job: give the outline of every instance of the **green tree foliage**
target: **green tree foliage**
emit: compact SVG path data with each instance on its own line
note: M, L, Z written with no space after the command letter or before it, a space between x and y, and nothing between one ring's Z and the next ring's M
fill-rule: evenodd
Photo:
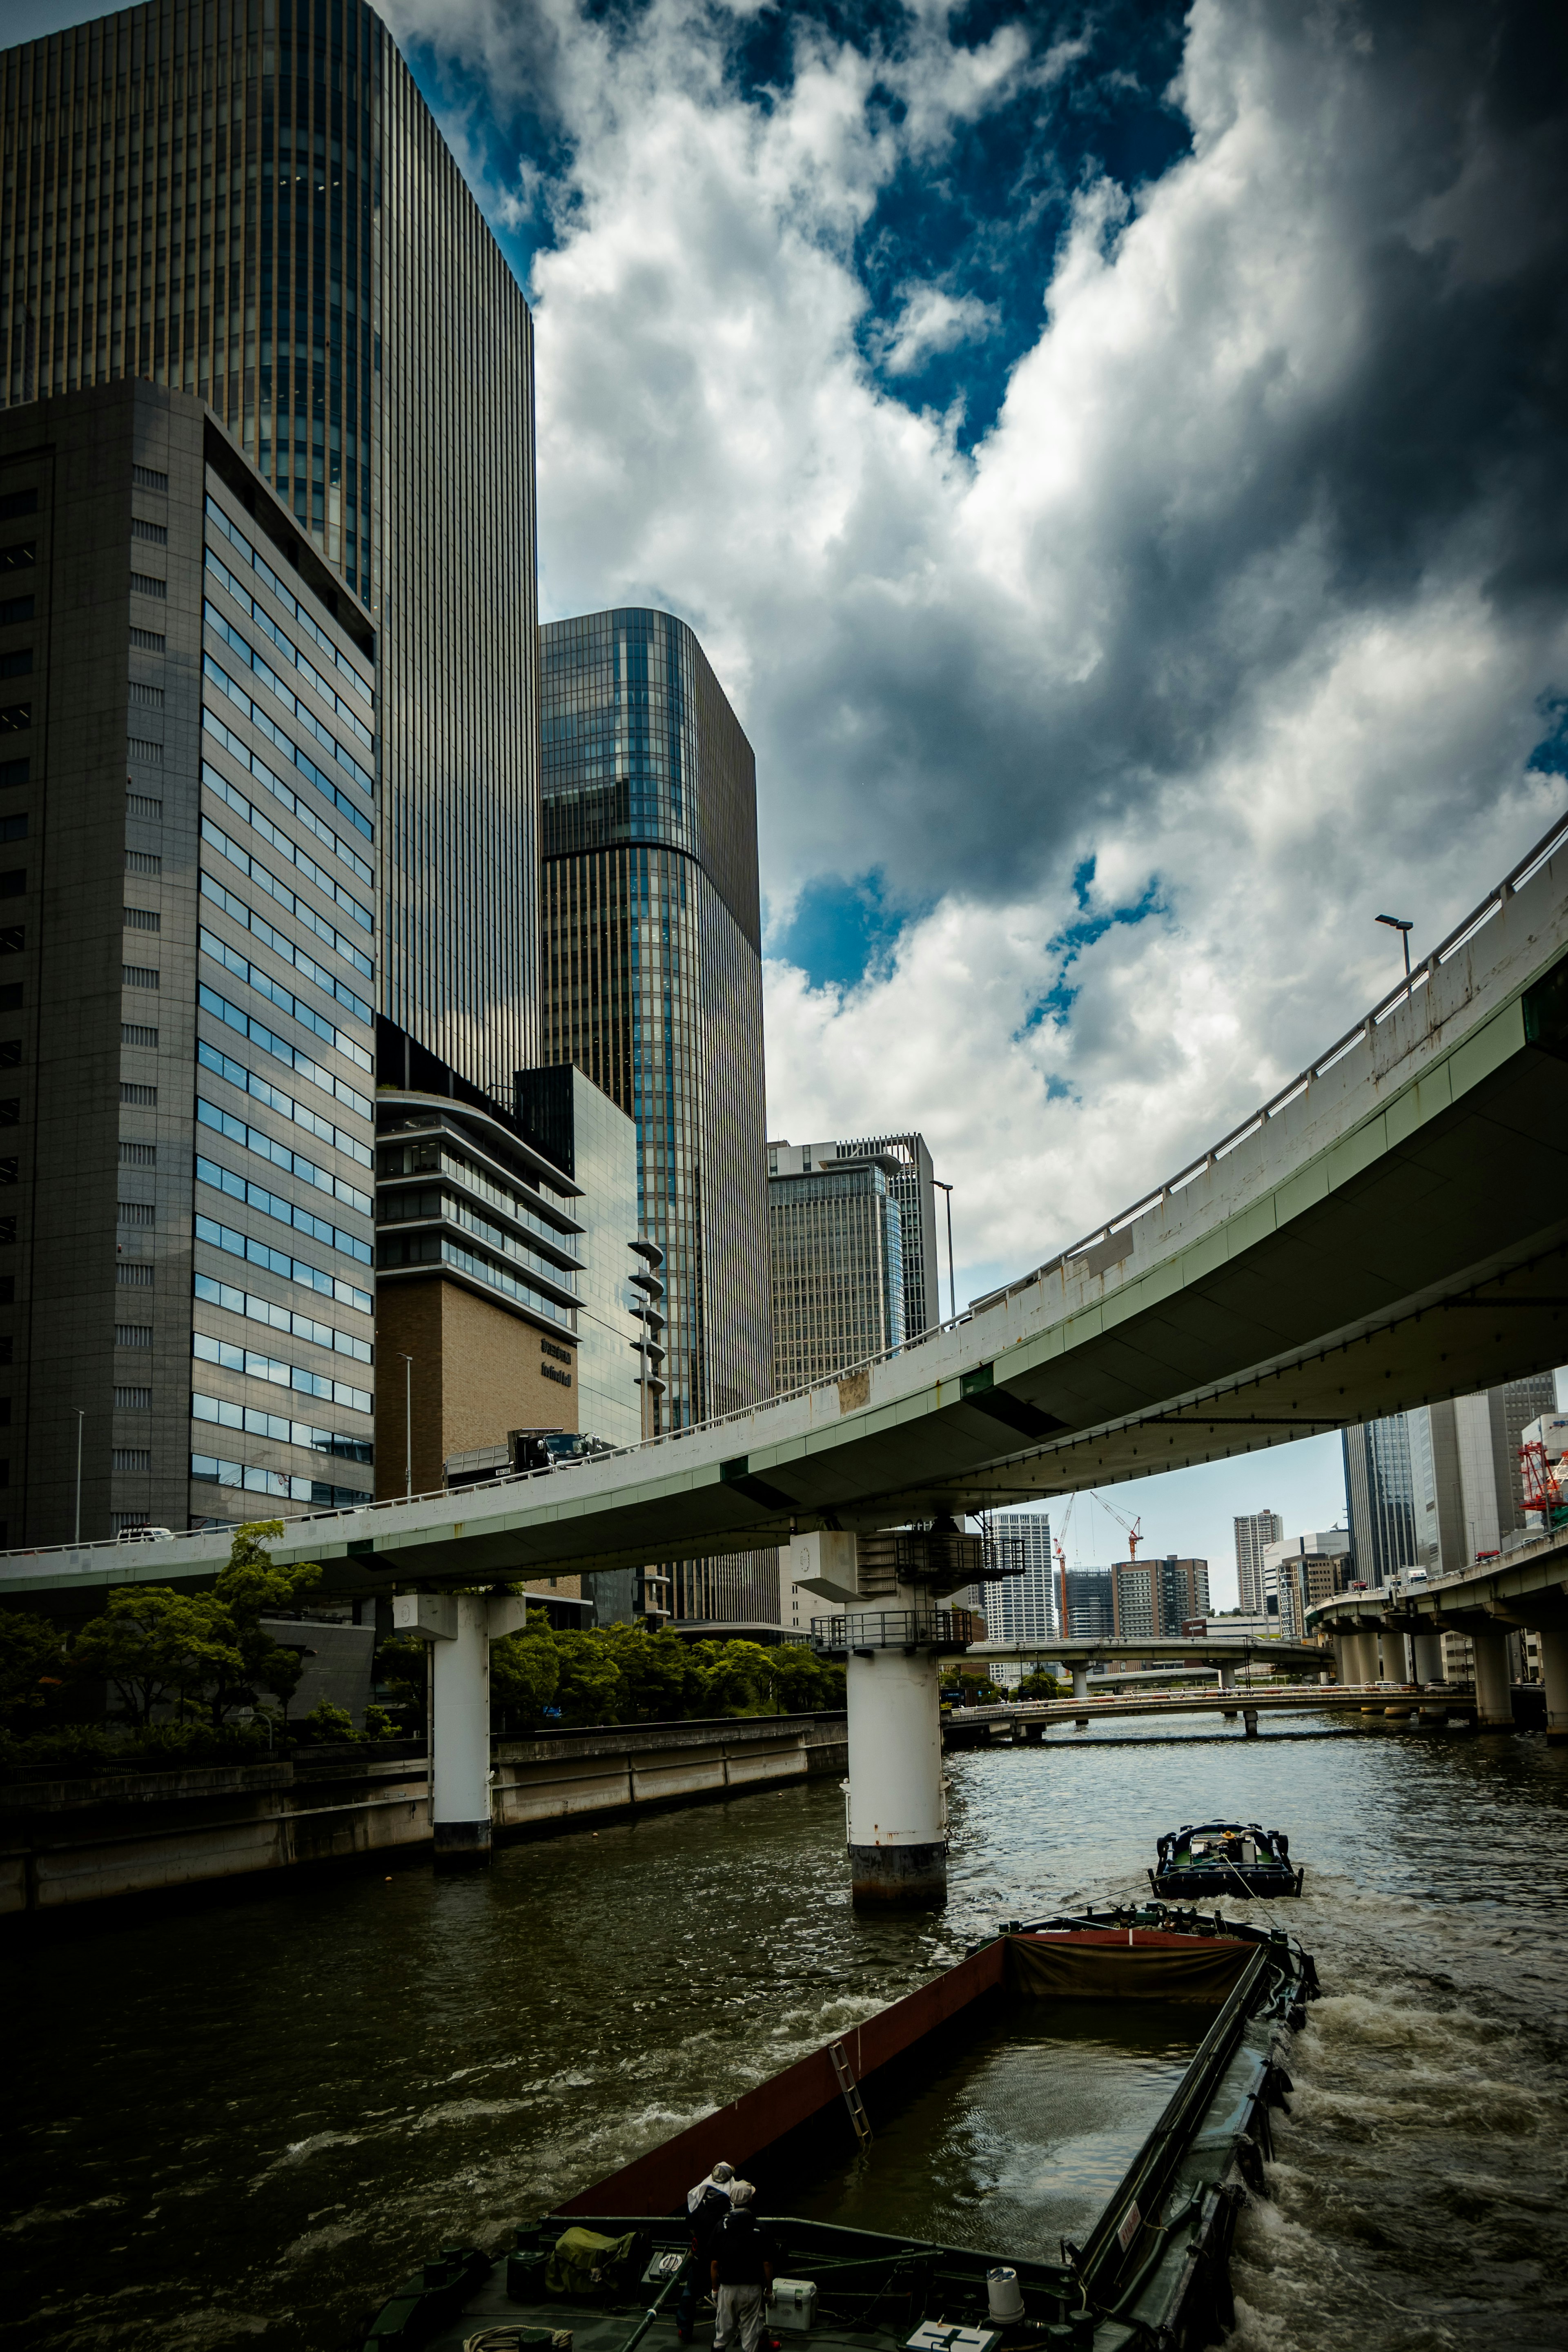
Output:
M78 1635L70 1655L74 1668L104 1678L136 1725L146 1727L156 1708L173 1704L181 1715L203 1702L216 1728L237 1705L251 1705L263 1691L278 1700L285 1712L303 1669L299 1651L280 1644L262 1620L263 1610L281 1613L321 1578L319 1563L277 1568L264 1544L283 1533L283 1521L272 1520L244 1525L233 1536L229 1563L207 1591L192 1594L155 1586L126 1587L110 1593L103 1615L89 1622Z
M531 1612L524 1630L490 1644L491 1704L504 1710L535 1717L555 1699L560 1681L560 1657L544 1612ZM382 1658L399 1646L396 1643L382 1645Z
M0 1717L8 1727L24 1730L41 1712L64 1678L64 1643L60 1630L43 1618L22 1612L0 1610Z
M668 1627L655 1633L621 1623L604 1629L552 1632L542 1612L533 1612L525 1631L491 1645L491 1702L502 1717L536 1720L544 1707L558 1707L563 1727L664 1721L841 1707L844 1702L844 1670L824 1664L800 1644L765 1646L751 1641L686 1643ZM396 1644L388 1642L380 1651L383 1670Z
M209 1686L234 1683L242 1673L244 1661L232 1637L232 1627L209 1593L190 1594L162 1587L119 1588L110 1594L104 1613L83 1626L73 1645L72 1662L79 1670L103 1677L134 1723L145 1727L157 1706L172 1705L183 1715Z
M1023 1677L1018 1686L1018 1697L1026 1699L1052 1699L1058 1696L1070 1696L1070 1682L1060 1683L1047 1666L1036 1665Z

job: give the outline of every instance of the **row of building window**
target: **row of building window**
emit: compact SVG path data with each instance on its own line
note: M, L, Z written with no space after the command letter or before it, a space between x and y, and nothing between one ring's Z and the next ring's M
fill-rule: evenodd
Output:
M426 1234L384 1235L378 1243L377 1263L382 1270L395 1271L407 1266L445 1265L571 1332L576 1329L575 1311L534 1290L492 1261L467 1250L443 1234Z
M444 1189L384 1194L378 1205L378 1221L383 1224L438 1219L458 1224L490 1249L574 1293L576 1288L576 1274L542 1257L512 1235L484 1219L459 1193Z
M235 977L251 987L257 993L342 1053L351 1062L369 1072L374 1071L374 1056L350 1035L282 986L217 936L204 928L199 932L200 950Z
M210 818L204 814L201 820L201 837L238 870L255 881L260 889L353 966L367 980L374 980L374 967L369 952L337 929L336 926L312 908L308 901L284 884L262 861L241 847Z
M331 660L368 707L373 707L372 689L326 633L320 628L309 612L294 597L263 557L209 493L206 499L206 513L239 557L250 566L282 608L299 622L304 631Z
M229 890L216 877L204 868L200 879L201 894L289 964L368 1027L374 1020L370 1003L271 925L262 914Z
M304 775L369 838L374 838L372 822L356 807L347 795L269 717L209 654L204 654L204 676Z
M194 1276L194 1296L205 1303L310 1341L331 1351L368 1364L374 1359L371 1341L276 1302L200 1273Z
M204 601L204 623L249 670L254 677L358 784L367 796L374 797L374 778L304 702L287 685L208 599Z
M349 1280L275 1248L259 1238L228 1227L209 1217L196 1213L194 1227L195 1238L221 1251L367 1314L374 1310L372 1295Z
M325 1429L257 1408L197 1393L192 1397L192 1415L195 1420L234 1429L345 1460L368 1465L374 1462L374 1443L370 1438Z
M203 729L257 782L366 884L374 884L374 873L369 864L324 821L303 797L294 793L264 761L229 730L210 705L203 704ZM341 808L367 839L374 838L371 822L345 798ZM335 787L331 793L334 806L340 805Z
M230 1083L368 1169L374 1157L369 1147L353 1135L318 1114L256 1072L224 1054L219 1048L204 1040L198 1042L197 1057L200 1065L225 1077Z
M253 1127L198 1095L195 1107L197 1122L225 1136L229 1140L362 1214L370 1215L374 1207L371 1196L268 1134L264 1129Z
M309 1370L198 1331L193 1334L193 1355L196 1359L244 1375L328 1401L345 1408L369 1414L374 1410L373 1393Z
M205 569L270 642L368 748L374 749L374 737L370 727L273 621L260 604L255 601L210 546L205 551ZM214 609L208 603L205 610L211 616Z
M366 1506L373 1499L367 1491L207 1456L192 1452L190 1475L194 1483L205 1483L307 1503L320 1508L353 1509Z
M312 1212L200 1156L196 1160L196 1180L295 1229L304 1232L353 1258L367 1264L372 1263L372 1249L356 1235L316 1216Z
M198 987L198 1004L233 1030L368 1121L372 1117L373 1104L349 1084L205 983ZM156 1030L139 1040L122 1036L122 1042L157 1044Z
M238 817L292 864L310 881L366 932L374 932L374 915L357 898L269 819L222 775L210 761L202 761L202 782ZM341 855L345 851L337 835L318 820L317 827ZM356 871L364 866L364 862L350 852L347 858Z

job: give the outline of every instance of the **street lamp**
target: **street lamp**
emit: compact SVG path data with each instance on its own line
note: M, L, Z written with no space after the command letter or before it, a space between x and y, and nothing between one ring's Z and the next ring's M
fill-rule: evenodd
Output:
M952 1216L952 1185L933 1178L933 1186L943 1191L946 1197L946 1214L950 1277L950 1319L956 1321L956 1299L954 1276Z
M1408 980L1411 971L1408 937L1413 926L1413 920L1396 918L1387 914L1378 914L1374 919L1380 925L1395 929L1401 934L1404 955L1405 975Z
M412 1433L411 1396L412 1356L404 1353L402 1359L405 1367L405 1498L412 1499Z
M82 1455L85 1409L74 1409L79 1423L77 1439L75 1490L75 1526L74 1543L78 1548L80 1544Z

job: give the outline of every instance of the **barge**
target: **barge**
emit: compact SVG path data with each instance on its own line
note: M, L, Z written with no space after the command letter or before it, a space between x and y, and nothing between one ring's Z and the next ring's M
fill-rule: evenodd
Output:
M690 2258L686 2192L722 2160L752 2180L790 2291L769 2309L768 2333L806 2336L816 2352L1195 2352L1232 2323L1228 2260L1237 2216L1272 2150L1269 2116L1291 2088L1284 2056L1318 1989L1312 1958L1284 1931L1153 1904L1005 1924L943 1974L515 2232L510 2248L447 2247L394 2295L353 2343L386 2352L677 2352L676 2308ZM1032 2150L1010 2208L978 2195L961 2216L965 2244L910 2226L932 2207L923 2152L898 2170L900 2146L921 2103L945 2076L973 2083L975 2063L1025 2070L1016 2116L1036 2117L1042 2099L1030 2066L1058 2041L1106 2064L1099 2042L1083 2042L1084 2021L1101 2037L1123 2020L1141 2053L1132 2078L1164 2102L1106 2168L1079 2165L1076 2193L1083 2217L1078 2234L1046 2235L1073 2207L1052 2201L1052 2171ZM1085 2143L1075 2121L1056 2168ZM1156 2042L1170 2060L1164 2074L1145 2054ZM1005 2121L996 2144L1005 2155L1015 2136ZM1101 2116L1109 2103L1096 2095L1083 2111ZM847 2210L879 2224L849 2226Z

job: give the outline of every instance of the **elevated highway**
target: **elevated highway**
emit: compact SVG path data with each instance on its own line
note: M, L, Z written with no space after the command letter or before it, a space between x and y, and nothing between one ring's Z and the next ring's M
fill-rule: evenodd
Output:
M290 1522L275 1552L283 1559L321 1559L340 1588L452 1584L655 1561L781 1543L795 1528L872 1529L1023 1503L1270 1446L1561 1361L1568 1326L1568 824L1558 826L1401 984L1237 1129L1094 1233L915 1345L810 1389L564 1472ZM105 1545L0 1558L0 1595L205 1579L223 1562L227 1539L207 1533L130 1549Z
M1332 1639L1339 1672L1344 1679L1403 1678L1409 1657L1423 1683L1440 1673L1440 1636L1447 1632L1466 1636L1473 1645L1478 1719L1482 1727L1504 1728L1513 1723L1506 1637L1511 1633L1532 1630L1540 1638L1549 1742L1568 1746L1568 1528L1563 1528L1508 1553L1422 1585L1351 1592L1317 1605L1308 1613L1313 1630Z

